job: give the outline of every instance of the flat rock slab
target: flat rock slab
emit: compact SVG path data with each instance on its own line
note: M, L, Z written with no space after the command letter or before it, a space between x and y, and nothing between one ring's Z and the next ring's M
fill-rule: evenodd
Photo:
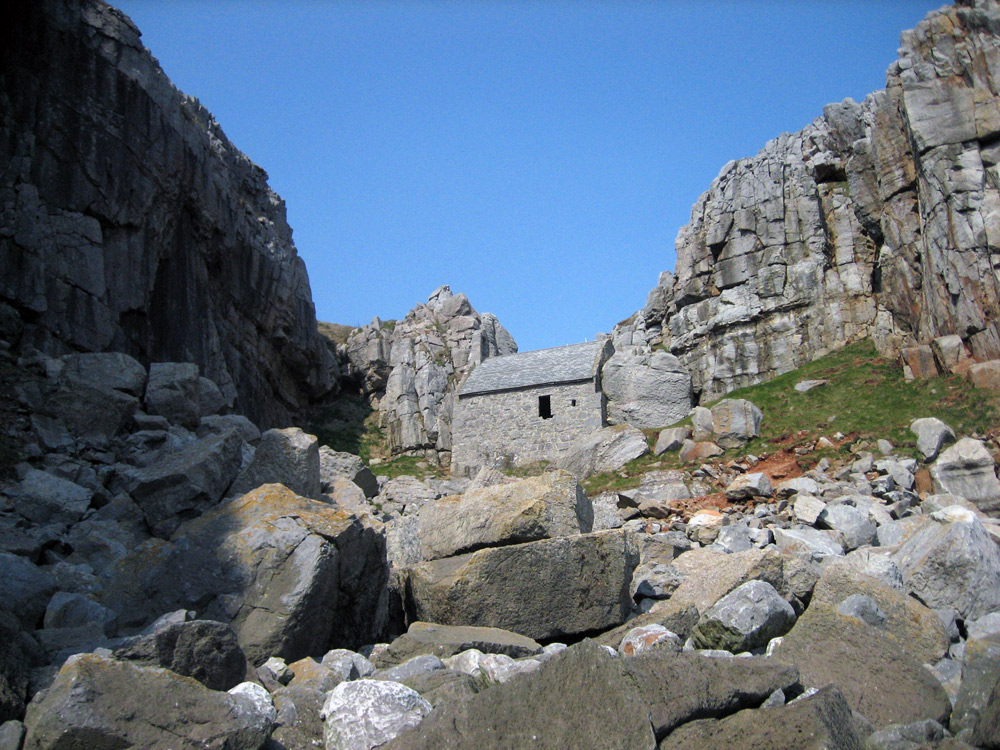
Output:
M593 525L593 510L591 502L575 478L567 472L557 471L508 483L500 484L427 502L420 510L419 536L422 553L427 560L446 557L487 547L523 543L542 539L591 532Z
M544 664L536 671L449 705L442 706L425 719L417 731L405 733L384 746L382 750L481 750L485 748L536 748L540 750L605 750L612 745L617 750L651 750L656 746L646 701L626 672L625 661L593 643L584 641Z
M542 646L532 639L510 631L498 628L437 624L418 621L411 623L406 633L396 638L379 658L379 666L387 666L400 663L420 654L431 654L443 659L469 649L477 649L485 653L503 654L516 658L542 653Z
M816 750L863 750L863 741L856 730L850 707L844 697L836 687L830 686L803 700L785 706L749 711L742 711L725 719L695 721L685 725L668 736L659 746L660 750L787 750L793 748Z
M861 714L877 728L927 719L946 722L951 711L951 704L944 690L933 675L907 653L895 637L851 617L838 614L834 609L822 604L812 604L774 651L771 658L798 667L802 685L806 687L821 687L832 683L842 691L852 709Z
M595 431L573 442L569 447L565 456L556 461L556 466L569 472L580 480L598 473L614 471L631 461L647 454L650 450L644 434L639 430L628 425L618 425Z
M622 623L630 610L629 583L638 558L625 532L613 530L482 550L470 554L421 563L410 568L407 575L407 606L412 619L439 623L503 628L537 639L547 639L610 628Z
M65 748L154 748L159 750L258 750L269 737L273 719L265 709L244 697L211 690L195 680L161 668L140 666L90 654L82 654L70 658L59 671L51 687L29 705L25 721L27 731L25 750L42 750Z

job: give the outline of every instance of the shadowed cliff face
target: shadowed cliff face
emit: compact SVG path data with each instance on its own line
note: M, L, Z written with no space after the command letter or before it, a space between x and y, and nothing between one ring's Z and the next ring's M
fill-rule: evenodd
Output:
M289 422L289 413L336 386L335 364L318 335L306 268L296 254L281 199L268 188L266 173L237 150L202 105L176 90L139 40L139 31L123 14L97 0L22 3L5 31L0 76L0 305L8 321L14 311L24 324L21 342L55 355L70 351L124 351L144 361L190 361L218 383L234 408L264 426Z
M666 345L691 371L696 387L708 398L775 376L856 339L871 336L884 353L947 334L959 334L973 354L982 359L1000 356L1000 288L996 270L1000 261L1000 121L1000 6L993 0L970 0L932 13L912 31L903 34L899 60L887 72L887 87L858 104L850 100L826 107L823 116L798 133L781 135L754 157L728 163L692 209L691 222L678 233L676 275L664 273L640 315L616 331L616 345Z

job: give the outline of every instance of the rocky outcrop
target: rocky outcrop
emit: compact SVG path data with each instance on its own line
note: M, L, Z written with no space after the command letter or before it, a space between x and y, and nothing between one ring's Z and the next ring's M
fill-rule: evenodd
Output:
M418 304L399 322L383 322L378 319L353 332L339 350L346 361L346 375L360 384L362 391L379 413L380 423L387 433L389 446L393 453L425 449L439 457L442 465L447 465L452 443L451 423L456 389L468 373L484 359L518 352L516 342L492 313L476 313L464 294L453 294L448 286L442 286L431 294L426 304Z
M678 233L676 273L663 273L641 313L615 331L615 345L666 346L691 372L695 388L706 398L767 379L859 338L872 337L883 354L948 335L958 335L975 358L992 359L1000 355L1000 283L996 272L1000 241L1000 100L996 70L1000 59L1000 8L991 0L968 0L932 13L912 31L903 34L899 60L888 69L886 89L870 95L860 105L849 99L826 107L822 116L798 133L780 135L755 156L728 163L692 209L691 222Z
M318 334L306 269L293 244L282 200L267 187L267 174L236 149L204 106L176 89L141 43L139 30L121 13L100 0L49 0L22 5L4 24L0 70L0 294L4 335L55 356L70 352L120 351L145 363L163 361L197 363L203 375L218 383L225 402L263 426L283 426L300 406L335 387L335 362Z

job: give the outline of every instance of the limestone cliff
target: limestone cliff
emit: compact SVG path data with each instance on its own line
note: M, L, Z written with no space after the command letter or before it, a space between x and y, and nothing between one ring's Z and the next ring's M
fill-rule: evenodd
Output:
M851 99L826 107L823 115L797 134L781 134L754 157L728 163L692 209L691 222L678 233L676 273L663 273L641 313L615 332L616 347L665 345L691 371L696 388L707 398L772 377L858 338L872 337L884 353L947 334L959 334L974 357L1000 357L1000 167L1000 5L994 0L968 0L932 13L913 30L903 34L899 58L888 70L886 88L855 104Z
M123 351L144 361L191 361L220 386L230 405L264 426L287 422L291 413L310 398L336 386L332 358L318 335L306 270L293 245L282 200L267 186L267 175L229 142L209 111L175 88L140 41L140 32L125 15L99 0L46 0L15 5L4 21L0 49L0 313L6 339L19 333L22 343L55 355L73 351Z
M440 454L452 450L451 424L455 391L466 375L485 358L517 352L517 344L493 314L476 312L464 294L453 294L448 286L442 286L431 294L426 304L418 304L400 322L384 323L378 319L352 333L339 350L347 363L345 376L358 382L362 391L379 411L380 423L387 433L390 449L395 453L425 449L435 453L446 466L449 458Z

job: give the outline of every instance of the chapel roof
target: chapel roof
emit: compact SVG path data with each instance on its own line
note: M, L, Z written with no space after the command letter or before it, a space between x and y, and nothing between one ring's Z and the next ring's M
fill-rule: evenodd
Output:
M554 385L591 380L595 377L601 364L604 350L609 343L607 339L601 339L596 341L494 357L485 360L474 369L459 390L459 397L546 385Z

